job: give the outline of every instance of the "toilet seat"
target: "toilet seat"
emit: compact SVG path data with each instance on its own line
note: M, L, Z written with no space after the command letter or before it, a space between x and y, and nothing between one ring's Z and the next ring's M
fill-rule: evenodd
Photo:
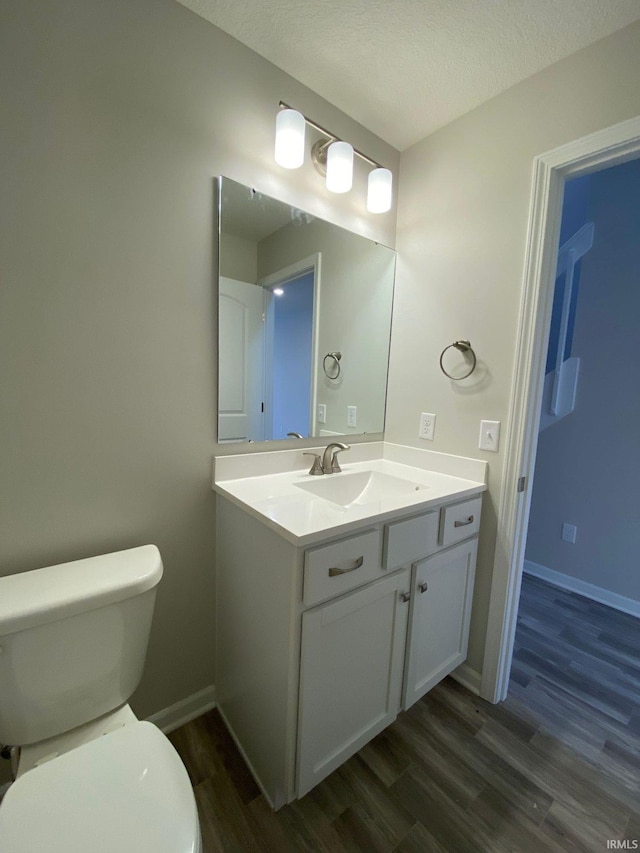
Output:
M89 742L27 772L9 788L0 806L0 849L6 853L119 853L198 853L201 848L197 811L189 777L175 749L157 727L147 722L136 722Z

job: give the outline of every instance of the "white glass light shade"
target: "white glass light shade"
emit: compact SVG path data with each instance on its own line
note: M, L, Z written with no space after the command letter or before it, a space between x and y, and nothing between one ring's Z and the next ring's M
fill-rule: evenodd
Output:
M327 152L326 183L327 189L335 193L342 193L347 192L352 188L353 174L353 159L354 155L353 148L350 144L342 141L336 141L330 145Z
M391 209L392 201L392 175L391 171L385 168L376 168L369 173L368 180L367 208L370 213L384 213Z
M301 113L292 109L283 109L277 114L276 121L275 160L278 164L286 168L293 169L300 167L304 161L305 119Z

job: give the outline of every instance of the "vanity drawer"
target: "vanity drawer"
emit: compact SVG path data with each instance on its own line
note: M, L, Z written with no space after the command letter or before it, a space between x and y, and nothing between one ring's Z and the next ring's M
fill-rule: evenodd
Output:
M404 520L385 525L385 534L383 560L384 569L393 569L412 562L427 556L438 549L438 510L430 512Z
M306 551L304 561L303 604L309 606L348 591L379 577L382 573L380 556L381 546L381 535L379 530L367 530L357 535Z
M439 542L444 547L454 544L473 535L477 534L479 528L482 497L478 496L460 503L441 508Z

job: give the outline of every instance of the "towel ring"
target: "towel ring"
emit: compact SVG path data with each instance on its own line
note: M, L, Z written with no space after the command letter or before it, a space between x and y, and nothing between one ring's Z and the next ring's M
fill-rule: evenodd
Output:
M326 354L323 360L323 371L328 378L334 380L340 376L341 370L340 361L342 357L342 352L332 352L327 354ZM327 368L327 359L332 359L332 363L329 368L329 370L333 369L337 371L332 375Z
M443 349L439 361L440 367L445 376L455 381L458 381L469 377L475 369L477 364L477 359L474 351L471 346L470 342L465 340L454 341L454 342ZM472 358L472 364L468 372L461 376L454 376L447 372L443 364L443 359L445 354L450 348L454 348L463 353L470 353Z

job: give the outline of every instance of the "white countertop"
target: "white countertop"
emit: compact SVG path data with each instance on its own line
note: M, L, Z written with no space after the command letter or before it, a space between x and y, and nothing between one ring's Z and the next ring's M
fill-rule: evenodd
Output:
M381 442L353 445L351 450L340 454L341 473L311 477L308 472L311 458L302 454L303 450L288 450L214 458L213 487L215 491L241 507L294 544L307 545L372 523L407 515L407 510L421 512L432 506L479 494L486 489L487 466L485 462ZM411 489L404 493L390 492L374 499L342 506L308 492L298 485L365 471L372 471L411 482ZM321 453L321 448L305 449Z

